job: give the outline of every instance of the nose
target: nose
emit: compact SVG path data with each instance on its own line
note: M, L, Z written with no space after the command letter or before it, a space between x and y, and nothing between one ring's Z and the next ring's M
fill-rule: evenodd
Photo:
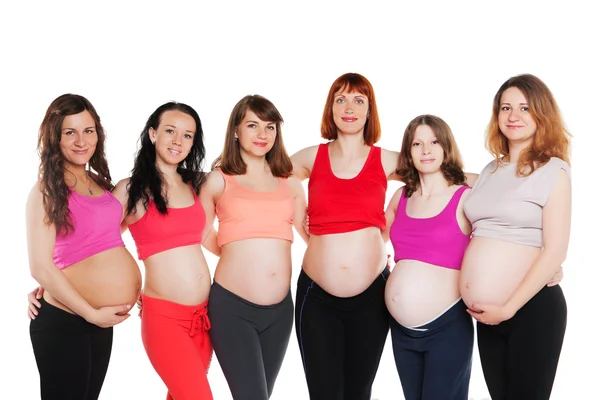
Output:
M180 145L182 141L181 138L181 134L177 134L173 136L172 143L176 145Z
M74 144L79 147L83 147L85 144L85 142L84 137L82 133L76 133L75 136L75 140Z
M421 153L424 155L430 154L430 148L428 144L424 144L422 147L422 149Z
M262 139L266 139L267 135L267 130L266 132L267 127L265 127L263 128L258 130L258 135L257 133L258 138Z
M520 119L520 110L516 109L511 109L509 113L509 120L512 121L516 121Z

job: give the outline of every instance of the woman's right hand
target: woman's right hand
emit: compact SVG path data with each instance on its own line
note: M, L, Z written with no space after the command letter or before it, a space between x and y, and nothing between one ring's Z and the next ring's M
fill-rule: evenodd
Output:
M96 309L90 317L86 318L87 321L98 326L102 328L108 328L118 324L129 318L130 314L128 314L131 307L130 305L121 305L117 306L109 306L103 307Z
M43 287L39 286L27 295L28 301L28 317L32 320L34 320L38 314L38 309L41 308L41 304L38 300L42 298L44 291Z

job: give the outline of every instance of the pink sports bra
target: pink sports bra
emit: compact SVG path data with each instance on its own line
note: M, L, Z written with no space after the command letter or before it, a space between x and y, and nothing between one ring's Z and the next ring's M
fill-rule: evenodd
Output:
M86 197L72 190L68 200L73 228L67 235L57 235L53 252L53 262L59 269L63 269L82 260L101 252L117 247L125 246L121 236L120 228L123 212L121 204L110 192L106 191L101 197Z
M460 270L464 253L471 237L463 233L456 219L456 212L461 196L469 186L463 186L456 191L446 206L438 215L428 218L411 218L406 213L407 199L404 195L404 188L396 212L396 217L390 228L390 239L394 248L396 262L405 259L415 260L447 268Z

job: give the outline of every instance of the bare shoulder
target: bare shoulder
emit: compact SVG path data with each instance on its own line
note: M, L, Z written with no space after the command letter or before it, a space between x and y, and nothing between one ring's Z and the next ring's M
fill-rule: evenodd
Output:
M479 174L467 172L465 172L466 182L468 186L473 187L476 181L479 176Z
M293 193L298 194L302 194L304 193L304 189L300 180L300 179L293 175L286 179Z
M204 192L205 194L214 195L220 193L224 190L225 186L225 181L222 172L216 169L209 172L206 176L205 182L201 188L200 193Z
M388 150L381 147L381 160L386 176L388 180L400 180L400 177L396 173L397 163L398 165L399 152L395 151Z
M40 185L39 181L32 186L28 195L27 202L27 212L29 212L31 208L43 208L43 194Z
M128 200L128 187L130 180L130 178L126 178L121 180L117 183L112 191L113 196L119 200L122 204L127 204Z

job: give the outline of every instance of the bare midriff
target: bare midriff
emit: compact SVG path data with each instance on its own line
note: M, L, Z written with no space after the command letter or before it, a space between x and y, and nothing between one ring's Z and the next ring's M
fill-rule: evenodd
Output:
M106 306L114 306L128 304L133 306L139 296L142 282L140 270L135 260L126 248L122 246L101 252L62 269L62 271L71 284L91 306L97 309ZM73 313L71 310L46 291L43 298L51 304L64 310Z
M483 237L473 237L468 246L463 260L460 278L459 290L465 303L471 308L473 304L491 304L500 306L505 304L523 279L537 258L541 250L540 248L503 241L498 239Z
M391 315L399 324L409 327L416 327L431 321L445 311L459 299L459 279L460 271L414 260L400 260L394 268L386 284L385 297L387 307Z
M330 294L339 297L349 297L357 295L365 291L375 280L385 267L387 258L385 248L380 229L375 226L346 233L321 235L311 235L304 257L302 267L305 273L323 289Z
M155 254L144 260L145 268L145 275L144 294L150 297L157 298L185 305L197 305L207 301L210 290L211 277L200 243L171 249Z
M260 305L272 305L277 304L284 300L290 290L292 267L291 242L283 239L267 238L252 238L228 243L222 247L220 258L215 271L215 282L236 295L252 303Z

